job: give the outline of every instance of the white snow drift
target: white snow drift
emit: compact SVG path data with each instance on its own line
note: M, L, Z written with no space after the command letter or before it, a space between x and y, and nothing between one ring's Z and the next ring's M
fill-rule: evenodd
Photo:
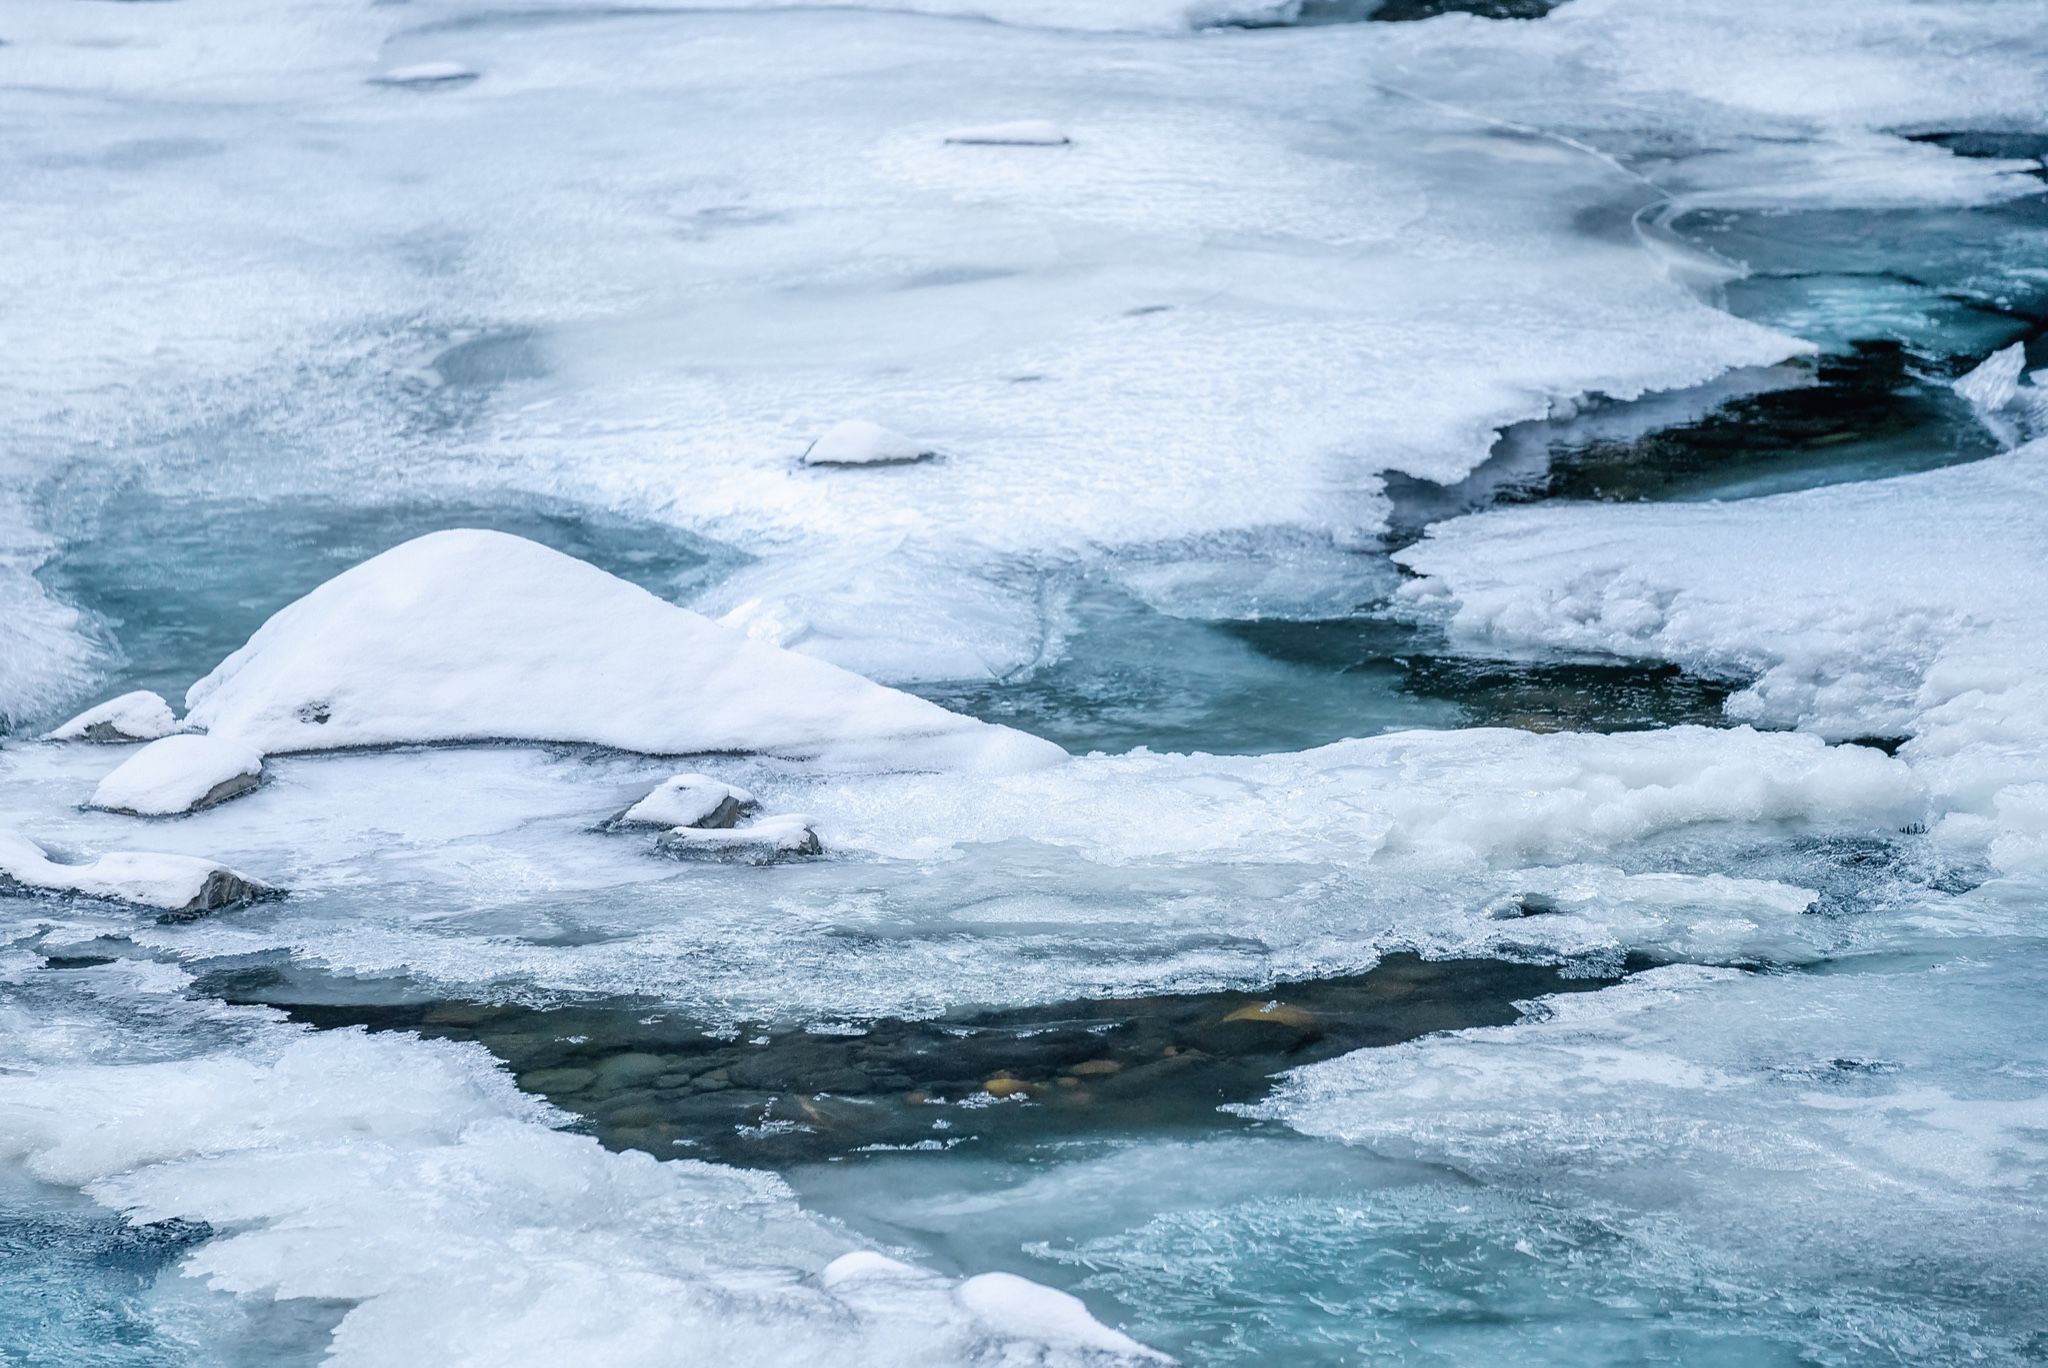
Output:
M350 569L281 611L187 694L188 722L273 752L390 744L493 740L585 742L647 753L761 752L905 768L937 765L1000 769L1057 761L1064 754L1049 742L967 718L827 664L749 639L585 563L518 537L478 529L425 535Z

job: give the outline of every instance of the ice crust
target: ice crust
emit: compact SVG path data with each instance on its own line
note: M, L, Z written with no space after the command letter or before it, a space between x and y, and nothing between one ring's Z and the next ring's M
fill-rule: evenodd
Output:
M417 538L348 570L280 612L187 694L188 723L274 753L359 746L482 740L575 741L653 754L764 752L884 766L946 765L993 769L1048 763L1064 753L1028 735L970 719L818 661L754 641L573 558L509 534L461 529Z
M1722 504L1557 506L1503 510L1441 524L1397 558L1424 576L1404 591L1418 611L1445 619L1459 638L1497 648L1557 648L1672 660L1700 672L1754 680L1727 705L1735 718L1836 736L1910 737L1900 753L1930 790L1945 834L1966 845L1986 845L2003 865L2042 858L2030 797L2048 777L2048 601L2040 591L2048 544L2048 442L2036 442L2006 455L1917 475Z
M122 762L97 785L90 800L91 806L113 812L142 816L163 816L183 814L230 799L257 786L264 766L261 752L226 736L180 734L153 741Z
M4 244L24 297L0 329L0 418L17 453L190 433L270 392L264 439L218 444L206 461L214 484L346 490L457 480L588 501L726 539L790 573L789 617L830 624L794 644L886 680L1007 674L1043 661L1058 601L1027 582L1138 547L1227 535L1356 544L1384 524L1383 470L1454 480L1484 459L1499 428L1578 399L1681 387L1799 351L1799 341L1727 317L1671 278L1727 272L1671 239L1665 209L1767 204L1983 203L2039 190L2020 164L1954 156L1895 130L2026 125L2043 110L2043 61L1998 4L1821 3L1575 3L1534 24L1466 20L1176 36L1055 31L1063 23L1144 29L1182 22L1180 5L1005 7L1006 26L848 11L570 14L557 7L266 5L240 0L115 7L22 0L0 70L38 140L5 168L19 190ZM822 480L789 461L829 421L877 411L950 457L872 481ZM92 623L69 621L23 573L20 591L46 624L0 667L23 678L8 710L55 709L90 689ZM1055 158L943 145L945 130L1024 111L1089 130ZM146 140L118 144L44 106L104 94L156 100ZM910 596L870 626L815 564L870 563ZM454 98L400 98L368 77L433 61L490 73ZM493 379L435 367L455 346L518 336L534 359ZM90 254L68 251L64 228L88 201L102 215ZM329 142L313 150L286 130L313 109ZM175 451L145 478L175 484L193 468ZM301 250L308 217L328 225L322 252ZM709 43L732 82L698 79ZM111 173L133 192L108 199L91 179ZM881 71L915 98L878 98ZM30 317L80 320L25 334Z
M497 998L600 992L657 999L712 1021L812 1019L1231 986L1370 968L1388 950L1571 957L1617 966L1630 951L1685 958L1810 962L1857 933L1854 925L1802 915L1820 892L1875 878L1868 855L1896 846L1903 876L1927 797L1905 764L1866 747L1830 747L1811 736L1689 729L1610 736L1483 731L1401 734L1275 757L1096 756L1011 775L819 773L813 766L754 759L722 768L777 814L806 813L827 855L768 868L652 858L649 842L597 829L665 773L657 760L495 747L274 758L263 797L150 830L160 845L271 872L297 892L288 914L188 926L151 943L183 956L289 953L295 961L353 975L404 975L439 992ZM78 748L46 746L0 753L0 826L22 826L79 848L118 842L125 819L67 809L93 759ZM1498 910L1535 894L1555 905L1547 915L1505 921ZM1864 863L1839 869L1828 852L1839 840Z
M205 1221L221 1232L187 1257L184 1270L219 1291L257 1298L317 1297L353 1303L335 1329L329 1364L371 1366L424 1361L454 1365L558 1365L565 1355L610 1365L855 1363L881 1365L1008 1360L1052 1365L1158 1361L1160 1357L1094 1320L1075 1300L1017 1279L996 1287L929 1274L823 1285L818 1274L854 1241L844 1232L799 1210L781 1181L766 1174L602 1149L595 1140L555 1129L568 1118L520 1092L482 1049L350 1031L316 1033L278 1025L263 1014L180 1002L180 976L118 964L90 972L98 1000L36 1000L37 1017L0 1007L0 1038L11 1066L0 1078L0 1160L21 1163L39 1180L83 1188L134 1221ZM149 1012L181 1047L167 1059L116 1044L88 1063L75 1055L74 1037L98 1031L122 1010Z

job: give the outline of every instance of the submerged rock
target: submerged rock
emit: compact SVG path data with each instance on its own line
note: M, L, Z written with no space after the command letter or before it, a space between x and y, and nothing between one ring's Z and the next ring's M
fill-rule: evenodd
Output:
M443 87L467 83L476 80L479 74L476 70L456 62L441 60L400 66L388 69L371 79L373 84L398 87L417 88Z
M656 850L673 858L760 864L807 858L822 854L822 846L806 817L795 813L766 817L744 828L722 829L678 827L657 838Z
M159 909L165 922L189 920L223 908L282 895L279 889L212 861L192 856L151 852L108 852L88 861L70 864L52 860L42 846L24 837L0 833L0 894L33 891L75 894Z
M81 740L98 743L121 743L156 740L174 733L178 724L168 702L152 691L140 690L124 694L88 709L46 734L46 740Z
M261 781L263 757L256 749L226 737L188 734L165 737L149 744L107 775L94 791L88 806L127 815L146 816L178 815L203 810L255 789Z
M673 828L730 828L759 807L751 793L697 772L675 775L606 824L611 829L644 827Z
M805 466L880 466L909 464L936 458L937 452L900 433L866 420L853 419L839 422L814 441L801 458Z
M946 135L944 142L951 144L974 145L1049 146L1067 145L1072 141L1058 126L1046 120L1011 121L956 130Z

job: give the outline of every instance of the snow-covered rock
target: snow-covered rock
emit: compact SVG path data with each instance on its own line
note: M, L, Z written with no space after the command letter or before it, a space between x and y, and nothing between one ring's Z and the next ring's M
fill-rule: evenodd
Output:
M872 766L1007 769L1047 764L1065 757L1052 743L962 716L831 665L752 640L580 561L513 535L453 529L415 539L350 569L282 610L187 694L189 722L275 753L370 745L495 740L582 742L651 754L754 752Z
M454 61L441 60L404 65L385 70L373 79L373 83L390 86L421 88L460 84L475 80L479 74L476 70Z
M1097 1321L1078 1297L1007 1272L990 1272L965 1279L954 1292L959 1302L999 1335L1029 1339L1060 1346L1126 1356L1172 1361L1166 1356Z
M959 129L947 134L944 141L952 144L975 145L1049 146L1068 145L1071 140L1058 126L1047 120L1026 119Z
M106 852L87 862L64 863L53 860L39 844L24 837L0 832L0 893L27 890L72 893L160 909L167 920L180 920L244 902L275 895L279 890L216 862L188 855L148 852Z
M611 827L708 828L730 828L758 807L756 799L747 791L699 773L684 773L671 777L610 822Z
M203 810L255 789L261 781L263 754L244 743L225 736L182 734L162 737L131 756L101 781L89 801L92 807L130 815L166 816Z
M706 859L740 863L765 864L822 854L822 846L810 824L811 818L800 814L781 814L765 817L744 827L728 829L681 826L663 834L655 843L660 853L679 859Z
M867 420L851 419L837 423L814 441L801 458L806 466L868 466L908 464L930 459L938 453L907 436Z
M167 701L152 691L132 691L88 709L46 734L46 740L80 740L102 743L118 743L155 740L169 735L177 729L177 722Z

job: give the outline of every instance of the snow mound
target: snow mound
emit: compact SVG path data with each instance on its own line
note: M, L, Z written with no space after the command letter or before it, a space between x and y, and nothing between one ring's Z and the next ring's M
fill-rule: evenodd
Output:
M955 1290L958 1300L992 1329L1003 1335L1130 1357L1172 1361L1097 1321L1077 1297L1009 1273L991 1272L968 1278Z
M222 736L183 734L164 737L147 745L105 777L93 792L89 806L117 813L142 816L167 816L203 810L253 790L261 781L263 759L260 752L236 740Z
M748 639L583 562L513 535L454 529L415 539L352 568L285 608L187 693L189 722L274 752L417 743L496 740L580 742L651 754L754 752L891 767L952 766L1005 769L1048 763L1065 755L1051 743L964 717L827 664Z
M612 821L613 827L729 828L758 806L756 799L747 791L699 773L685 773L671 777Z
M935 452L910 438L870 421L855 419L840 422L829 429L808 448L801 459L806 466L865 466L909 464L932 458Z
M148 852L106 852L89 861L70 864L53 861L39 844L22 836L0 833L0 892L28 889L73 893L160 909L173 921L274 894L272 887L210 860L185 855Z
M1065 146L1072 141L1057 125L1045 120L1018 120L955 130L944 137L945 143L965 145L1044 146Z
M177 723L168 702L152 691L140 690L127 693L88 709L46 734L48 740L82 740L101 743L116 743L157 740L177 730Z
M1456 638L1511 649L1546 647L1669 660L1700 672L1754 681L1727 704L1731 716L1838 737L1910 737L1900 754L1929 787L1951 835L1990 841L2023 836L2026 785L2048 781L2048 601L2039 590L2048 560L2048 441L2038 441L2004 456L1905 477L1721 504L1555 506L1497 511L1445 523L1396 557L1424 576L1403 590L1417 612L1446 620ZM2010 844L1999 860L2022 858Z

